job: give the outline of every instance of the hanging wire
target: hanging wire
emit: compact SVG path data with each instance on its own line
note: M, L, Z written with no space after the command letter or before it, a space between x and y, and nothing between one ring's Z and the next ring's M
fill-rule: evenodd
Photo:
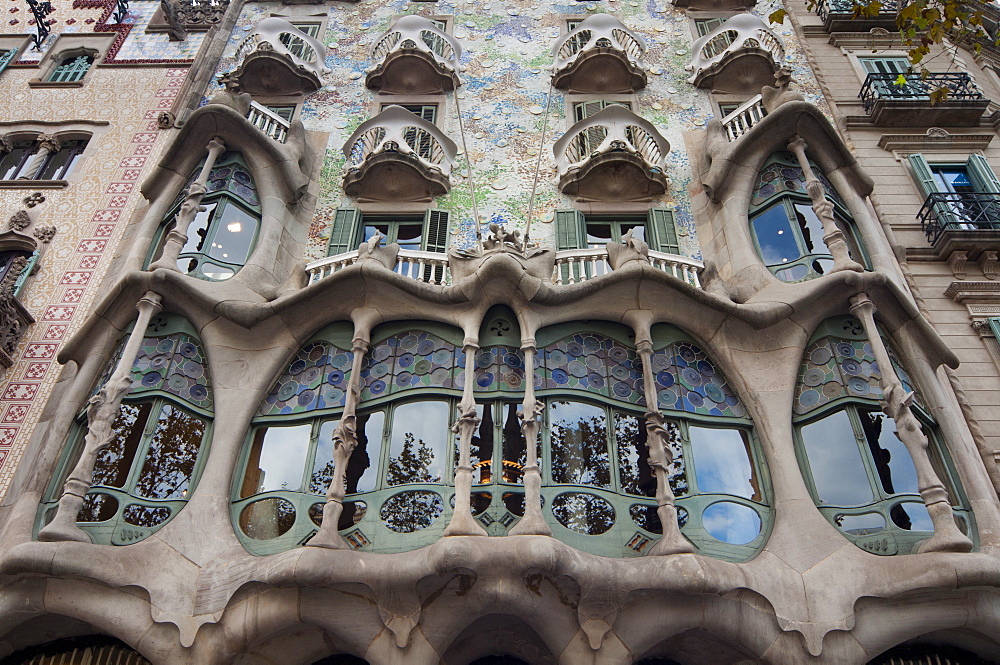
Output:
M547 94L540 141L533 182L528 206L526 227L524 241L525 248L527 248L530 238L530 234L533 215L534 205L540 172L540 167L546 139L547 125L548 116L549 117L553 86L550 78L550 84Z
M463 119L459 99L459 95L456 89L455 96L455 104L458 117L462 147L465 158L468 182L472 199L473 214L476 227L477 248L481 254L484 250L480 218L478 212L473 173L466 142L466 138Z

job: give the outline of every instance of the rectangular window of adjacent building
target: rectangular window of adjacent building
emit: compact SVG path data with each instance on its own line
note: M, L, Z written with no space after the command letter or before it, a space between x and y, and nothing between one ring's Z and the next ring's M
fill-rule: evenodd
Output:
M710 33L714 30L722 25L727 19L725 18L710 18L706 19L695 19L694 21L698 37L704 36Z
M972 155L964 162L928 162L923 154L913 154L908 157L911 169L924 196L928 197L928 205L932 206L930 212L933 220L942 231L951 228L968 230L1000 228L1000 182L985 158L977 154ZM934 238L929 231L929 237L933 242Z

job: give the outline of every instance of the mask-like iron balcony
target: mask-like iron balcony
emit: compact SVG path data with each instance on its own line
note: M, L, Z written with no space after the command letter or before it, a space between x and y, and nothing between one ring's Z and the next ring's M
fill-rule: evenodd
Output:
M557 42L553 49L554 61L553 85L558 89L584 93L598 93L631 92L646 87L647 77L641 60L646 48L645 42L629 30L613 16L606 14L596 14L586 19Z
M662 195L666 190L667 183L664 161L671 146L652 124L618 104L612 104L599 112L574 124L553 146L559 178L559 187L564 194L577 197L583 200L640 200Z
M372 58L375 63L367 72L366 84L369 88L395 94L438 94L453 90L460 85L458 71L461 48L459 42L422 16L409 15L400 18L391 25L389 29L375 44L372 50Z
M256 95L288 95L314 92L322 86L322 76L331 71L324 66L325 48L320 42L304 33L283 18L271 17L261 21L241 43L235 56L240 66L231 77L239 81L241 91Z
M348 160L344 177L344 188L347 195L364 200L391 200L422 201L446 194L450 188L449 177L458 147L433 124L394 104L360 126L344 145L343 151Z
M785 58L784 45L778 36L757 16L745 13L732 17L717 28L697 40L692 47L693 59L686 69L693 72L688 81L697 87L716 91L749 94L757 93L763 85L773 85L775 72L779 70Z
M921 127L944 126L977 126L989 103L967 72L919 74L869 73L859 94L866 112L875 126L884 127L917 126ZM947 89L947 96L942 100L932 102L932 95L942 88Z

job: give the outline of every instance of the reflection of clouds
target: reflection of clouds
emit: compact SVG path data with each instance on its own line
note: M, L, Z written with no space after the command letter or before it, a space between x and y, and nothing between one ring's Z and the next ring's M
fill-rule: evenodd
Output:
M301 488L302 477L309 446L311 425L306 424L290 427L272 427L267 430L262 447L259 466L262 471L259 493L281 489L296 490Z
M882 429L879 439L879 445L890 453L888 465L890 470L894 493L918 493L917 473L911 457L905 446L896 434L895 422L891 418L877 413L875 417L883 419Z
M753 473L746 446L741 432L737 430L713 429L690 427L690 438L698 487L701 492L721 492L752 499L755 493L751 480Z
M754 510L746 506L728 502L722 502L710 505L702 514L702 523L706 531L715 538L723 542L734 544L745 544L751 541L759 535L761 526L760 518Z
M444 447L448 425L449 407L447 402L419 402L402 405L396 408L394 413L390 449L390 458L399 458L407 436L412 436L415 453L423 447L430 451L431 459L426 468L430 476L430 482L439 482L443 476Z
M802 428L802 437L820 502L840 506L862 505L873 501L872 491L848 415L845 411L840 411Z

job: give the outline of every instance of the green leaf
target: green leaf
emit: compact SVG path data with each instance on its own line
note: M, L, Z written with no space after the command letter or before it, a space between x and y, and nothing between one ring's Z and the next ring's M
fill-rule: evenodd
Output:
M778 9L771 13L768 17L769 22L779 24L783 23L787 13L785 9Z
M904 86L907 84L907 80L904 74L899 74L895 81L894 80L895 85L900 86Z

